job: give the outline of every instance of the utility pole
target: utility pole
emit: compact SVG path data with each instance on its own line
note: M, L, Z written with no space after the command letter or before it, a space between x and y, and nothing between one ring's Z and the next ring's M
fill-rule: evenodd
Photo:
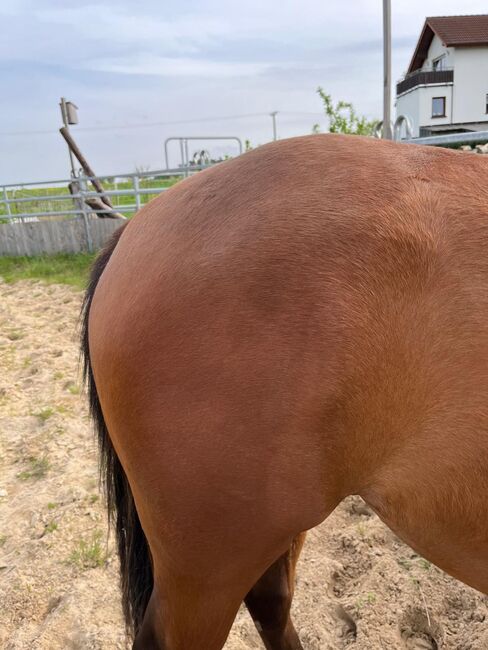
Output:
M383 127L382 138L392 140L391 117L391 0L383 0L383 40L384 62L384 84L383 107Z
M77 106L71 102L67 101L63 96L60 101L60 106L63 124L66 130L69 131L69 124L78 124L77 111ZM75 162L73 154L70 148L68 147L69 154L70 158L71 168L71 174L72 178L76 178L77 175Z
M273 129L273 141L275 141L277 140L277 136L276 117L278 111L273 111L275 112L271 112L270 115L272 119Z

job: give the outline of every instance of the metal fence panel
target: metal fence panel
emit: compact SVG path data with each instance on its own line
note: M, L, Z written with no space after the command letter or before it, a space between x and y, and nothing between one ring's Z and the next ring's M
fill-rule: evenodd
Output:
M122 219L97 217L102 214L107 215L116 212L130 217L152 198L167 190L175 182L206 167L192 165L175 169L115 175L108 177L97 177L107 185L103 193L88 189L91 178L83 176L73 179L4 185L0 187L0 255L34 255L64 252L68 253L97 250L103 245L112 232L120 226ZM114 208L90 208L84 199L100 199L109 196ZM71 183L76 186L71 194L68 188Z
M193 165L174 169L114 175L109 177L96 177L108 186L102 194L88 189L91 179L83 175L75 179L69 179L17 184L7 184L0 187L0 224L13 218L14 222L35 217L39 219L56 217L61 218L80 216L86 211L80 207L85 198L108 196L113 202L115 211L129 214L133 214L148 201L150 197L155 196L169 188L172 179L182 179L206 167ZM74 182L77 186L78 192L71 194L68 189L69 184ZM94 212L87 207L86 212Z
M448 133L425 137L421 137L402 141L406 143L446 147L458 147L462 145L470 145L483 144L488 142L488 131L476 131L478 132Z

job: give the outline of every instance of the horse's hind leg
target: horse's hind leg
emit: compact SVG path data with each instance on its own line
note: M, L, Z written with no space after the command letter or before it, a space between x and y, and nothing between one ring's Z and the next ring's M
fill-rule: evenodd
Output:
M233 554L218 561L214 558L205 563L208 570L202 571L203 566L193 558L194 565L187 564L176 575L174 565L169 563L156 570L154 588L140 629L133 644L133 650L222 650L240 605L244 599L268 650L303 650L289 616L294 585L295 566L306 534L300 534L295 539L285 554L282 549L269 555L279 558L265 571L268 561L260 567L260 562L244 560Z
M132 650L165 650L161 636L158 640L156 601L157 600L154 590L153 592L145 612L144 618L140 629L136 635L134 642L132 646Z
M156 582L140 629L135 639L132 650L222 650L243 598L242 586L231 584L224 586L210 574L205 578L196 578L192 575L176 576L169 570Z
M290 609L294 591L296 565L305 537L305 532L295 538L289 550L271 565L246 596L245 603L261 636L267 650L302 650L302 646L290 617Z

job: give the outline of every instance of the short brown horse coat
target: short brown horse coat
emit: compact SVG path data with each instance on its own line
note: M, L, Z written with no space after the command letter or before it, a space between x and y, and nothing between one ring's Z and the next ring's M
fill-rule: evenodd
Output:
M218 650L223 646L238 608L244 597L268 649L291 650L301 647L289 617L295 562L300 548L287 552L299 533L321 522L347 494L360 494L401 538L444 570L480 590L488 593L488 163L480 157L359 138L327 135L291 139L272 144L187 179L143 208L113 244L92 283L88 328L90 359L107 429L128 478L150 551L154 585L142 626L136 620L136 648L175 650ZM148 596L135 605L142 619Z

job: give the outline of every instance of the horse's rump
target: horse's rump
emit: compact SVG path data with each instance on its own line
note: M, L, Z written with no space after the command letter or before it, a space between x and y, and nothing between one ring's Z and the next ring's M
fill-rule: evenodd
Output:
M97 287L90 288L85 318L97 387L107 426L102 423L102 441L108 444L107 427L117 454L109 446L109 476L123 482L119 500L132 508L128 514L122 510L119 537L125 557L132 554L127 522L136 515L132 494L151 550L155 580L152 603L165 602L177 626L193 632L182 611L193 606L198 625L210 627L213 618L195 597L209 586L229 597L214 604L212 614L227 610L221 636L240 601L267 567L286 551L300 532L321 522L345 495L359 493L369 501L385 521L420 552L456 576L481 589L488 589L486 523L479 519L487 486L488 453L486 399L488 387L488 203L479 183L488 184L488 170L473 156L353 138L312 136L269 145L188 179L146 206L127 226ZM143 579L145 601L150 587L150 577ZM145 546L143 568L149 567ZM462 539L468 528L473 539ZM134 618L140 622L141 603Z

